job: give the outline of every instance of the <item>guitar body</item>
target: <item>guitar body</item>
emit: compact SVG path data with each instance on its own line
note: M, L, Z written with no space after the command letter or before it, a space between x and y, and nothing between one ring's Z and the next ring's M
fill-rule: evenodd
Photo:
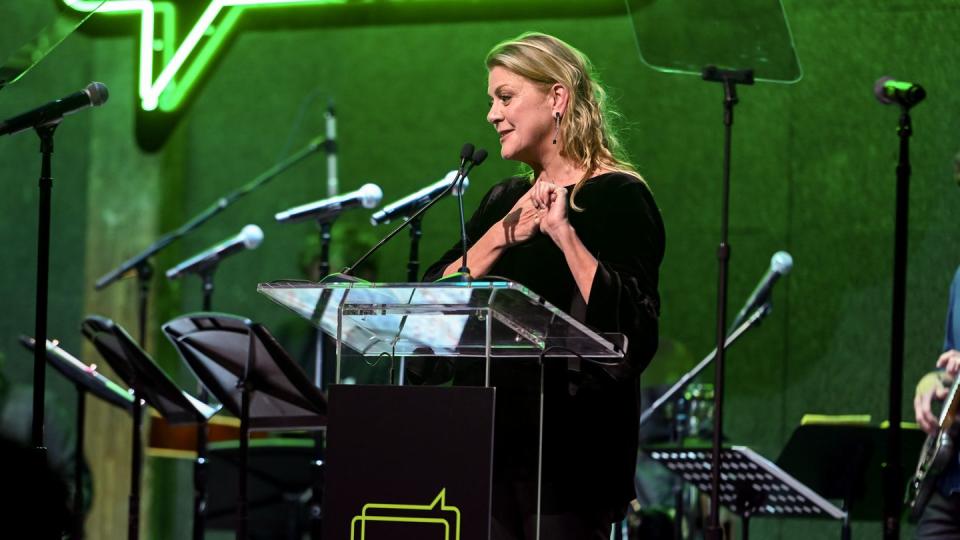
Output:
M914 474L907 487L904 503L908 508L910 521L915 522L919 519L931 494L936 487L937 478L947 467L951 459L955 458L957 450L954 441L960 426L955 422L960 398L957 391L960 378L956 379L951 388L940 417L939 422L940 426L937 432L928 436L921 451L920 457Z
M950 434L940 431L927 437L915 472L907 487L905 502L909 510L909 518L913 523L918 520L929 498L936 486L936 479L946 468L955 451L953 441Z

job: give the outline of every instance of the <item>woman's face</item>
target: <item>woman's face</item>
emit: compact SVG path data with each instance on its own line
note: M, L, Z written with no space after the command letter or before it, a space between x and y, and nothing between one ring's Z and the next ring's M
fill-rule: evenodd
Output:
M540 163L545 153L555 147L552 143L555 126L553 115L554 99L536 83L501 66L495 66L489 71L488 82L488 93L492 102L487 118L500 135L501 155L504 159L518 160L529 164Z

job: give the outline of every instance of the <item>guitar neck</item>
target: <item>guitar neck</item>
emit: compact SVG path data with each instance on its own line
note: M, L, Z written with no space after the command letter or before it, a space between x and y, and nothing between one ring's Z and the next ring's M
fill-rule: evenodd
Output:
M960 410L960 393L958 393L958 387L960 387L960 376L956 376L952 385L940 415L939 422L941 431L949 432L956 420L957 415Z

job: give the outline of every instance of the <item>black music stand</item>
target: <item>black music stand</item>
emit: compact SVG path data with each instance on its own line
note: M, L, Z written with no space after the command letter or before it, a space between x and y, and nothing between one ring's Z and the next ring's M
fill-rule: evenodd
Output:
M122 380L134 390L133 398L142 400L155 409L172 425L205 423L220 410L220 406L210 406L198 400L178 387L135 342L124 329L109 319L93 315L84 320L81 327L83 333ZM132 431L131 474L131 489L129 515L130 538L136 538L139 530L139 495L143 453L141 433L142 429L142 415L134 414Z
M197 313L175 319L163 325L163 330L187 364L201 382L227 409L241 420L240 431L237 538L245 540L247 536L248 501L247 494L248 455L249 451L248 436L251 429L273 430L294 429L323 429L326 424L326 400L321 391L315 387L299 365L291 358L264 326L241 317L216 313Z
M882 426L864 424L802 423L792 434L777 460L777 465L788 471L797 479L828 498L842 500L844 510L850 515L844 525L843 538L850 539L850 520L883 521L883 472L886 460L887 430ZM901 455L918 457L926 436L920 429L904 430L900 442ZM901 469L901 481L905 483L911 472Z
M734 446L721 451L721 478L719 499L721 504L740 517L742 521L742 539L747 540L749 536L749 520L755 516L845 519L846 513L822 497L773 463L746 447ZM675 448L657 449L644 449L651 457L705 493L709 493L712 487L712 449Z
M83 455L85 424L85 410L86 394L90 393L106 402L132 414L133 396L126 390L96 371L96 366L85 364L58 346L56 342L48 340L46 350L46 361L74 385L77 391L77 402L75 418L76 435L74 461L74 477L73 510L75 522L71 535L71 539L78 540L83 538ZM35 339L21 335L18 340L28 350L33 352L35 348Z

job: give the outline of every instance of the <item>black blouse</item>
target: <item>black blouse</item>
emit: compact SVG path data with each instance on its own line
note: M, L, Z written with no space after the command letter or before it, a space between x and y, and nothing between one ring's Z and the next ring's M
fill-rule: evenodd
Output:
M659 314L658 275L664 252L664 227L659 211L647 186L634 177L620 173L608 173L589 179L577 195L576 202L584 211L568 210L568 219L582 242L599 262L591 291L591 297L586 306L562 253L547 235L537 235L528 242L506 249L488 274L500 276L525 285L554 305L571 313L596 330L623 333L628 337L628 375L640 374L657 348L657 322ZM467 224L468 246L472 244L504 217L532 185L525 178L511 178L496 185L488 192ZM437 280L445 268L463 254L459 241L425 272L424 281Z
M625 173L606 173L587 180L577 195L575 203L585 211L568 210L568 219L582 242L599 262L588 302L584 302L562 252L547 235L539 234L527 242L506 249L488 273L520 283L598 331L625 333L628 343L625 361L614 369L587 362L577 374L566 369L567 364L548 362L544 406L544 493L548 494L553 483L561 504L618 505L633 498L633 472L637 447L637 378L656 352L659 314L658 273L664 252L665 236L661 215L646 184ZM509 362L506 369L494 366L494 380L497 390L496 470L518 470L520 477L527 477L530 456L512 447L536 426L536 415L520 414L516 408L528 406L529 395L537 390L534 368L525 369L520 362ZM505 216L532 185L526 178L510 178L492 187L466 225L469 246ZM438 280L446 267L462 255L459 241L425 272L424 281ZM457 367L458 378L465 371Z

